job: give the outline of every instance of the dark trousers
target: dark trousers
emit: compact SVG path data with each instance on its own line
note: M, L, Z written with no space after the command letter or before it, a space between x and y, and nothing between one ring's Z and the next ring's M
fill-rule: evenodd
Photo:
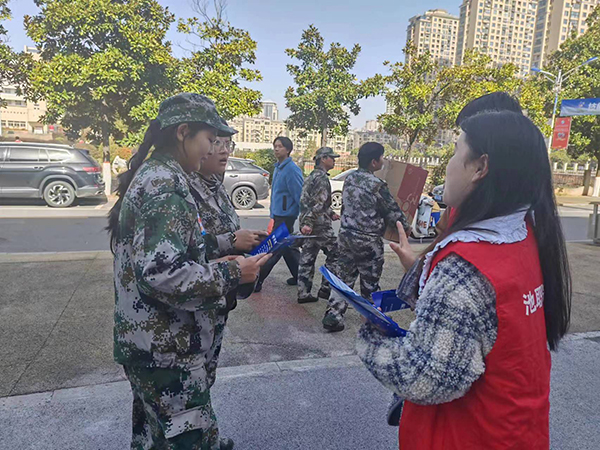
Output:
M271 257L261 269L259 279L259 283L262 283L268 276L281 257L283 256L286 264L294 280L298 278L298 272L300 257L300 253L298 249L289 247L284 250ZM290 217L274 216L274 225L273 230L274 230L283 223L285 223L290 233L293 233L296 217Z

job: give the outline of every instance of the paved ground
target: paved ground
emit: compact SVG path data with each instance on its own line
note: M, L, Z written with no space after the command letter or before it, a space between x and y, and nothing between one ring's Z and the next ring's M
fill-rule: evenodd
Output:
M48 255L0 255L0 348L0 396L14 395L123 380L121 369L112 362L113 293L111 256L109 252ZM347 331L335 334L324 334L320 321L325 309L325 303L299 305L296 301L296 288L285 285L285 279L290 276L284 263L277 265L272 275L265 283L263 292L241 302L229 320L221 362L221 366L234 366L291 360L344 356L354 352L354 339L359 323L358 315L352 311L348 315ZM600 280L597 276L600 248L584 244L569 244L570 259L575 281L571 332L600 331ZM395 255L388 253L381 284L383 289L395 288L403 274ZM413 313L402 311L392 314L401 325L408 326Z
M220 369L212 395L222 434L234 439L237 448L245 450L320 450L397 449L397 428L388 426L384 419L390 395L362 366L355 356L346 357L276 363ZM0 438L3 448L25 450L112 450L129 448L131 395L127 381L0 399ZM552 450L596 450L600 441L600 379L597 375L599 368L600 332L569 337L553 359L550 425Z
M4 206L0 206L0 253L27 252L89 251L108 250L109 246L105 229L107 209L86 209L82 206L76 210L60 211L63 216L51 217L16 217L15 211L21 211L21 209L11 210L10 217L6 217ZM572 241L579 241L588 239L588 226L590 210L584 206L575 206L560 207L561 217L567 240ZM268 207L241 212L242 227L250 229L265 229L268 223ZM339 222L334 224L336 231L339 226ZM47 208L53 214L57 211ZM34 210L34 214L38 214L38 210Z

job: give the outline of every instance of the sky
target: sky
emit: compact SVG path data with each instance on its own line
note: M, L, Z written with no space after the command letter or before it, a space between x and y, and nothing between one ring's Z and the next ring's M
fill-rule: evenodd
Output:
M289 113L285 108L284 94L288 86L293 84L285 65L293 61L284 53L286 48L296 47L300 40L302 31L311 24L317 26L324 38L326 47L332 42L339 42L350 49L356 42L363 47L354 70L359 80L377 73L387 74L383 61L403 61L402 50L406 41L406 29L409 18L431 9L441 8L457 16L461 0L426 0L422 1L394 0L300 0L293 1L279 0L228 0L226 15L233 26L247 30L258 44L256 68L263 74L263 81L249 85L263 93L263 99L277 102L281 118L286 118ZM39 11L32 0L12 0L9 4L13 14L12 20L6 23L11 45L20 51L24 45L34 45L23 30L23 15L36 15ZM361 100L361 113L352 119L353 127L362 128L367 120L376 119L377 115L385 112L385 100L381 97ZM194 16L189 0L158 0L179 18ZM176 54L183 55L186 44L185 38L178 34L174 25L168 35Z

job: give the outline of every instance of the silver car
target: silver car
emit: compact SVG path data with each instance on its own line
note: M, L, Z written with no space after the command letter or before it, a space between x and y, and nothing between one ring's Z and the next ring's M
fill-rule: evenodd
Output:
M270 186L269 181L270 173L264 169L254 164L253 160L236 158L230 157L224 177L224 186L232 201L236 209L248 210L253 208L256 204L258 200L268 199Z

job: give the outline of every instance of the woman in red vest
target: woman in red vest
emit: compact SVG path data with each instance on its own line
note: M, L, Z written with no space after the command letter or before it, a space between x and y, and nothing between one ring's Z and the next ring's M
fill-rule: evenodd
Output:
M401 450L482 449L549 449L549 400L551 360L549 350L555 350L568 328L570 319L571 281L565 244L554 197L550 165L543 135L529 119L521 114L504 111L478 114L461 122L462 133L447 168L444 201L455 210L450 224L431 251L419 259L412 253L406 239L392 246L408 272L399 288L399 295L408 300L413 286L416 317L405 338L386 337L369 322L361 328L357 345L358 354L372 374L403 401L399 437Z

